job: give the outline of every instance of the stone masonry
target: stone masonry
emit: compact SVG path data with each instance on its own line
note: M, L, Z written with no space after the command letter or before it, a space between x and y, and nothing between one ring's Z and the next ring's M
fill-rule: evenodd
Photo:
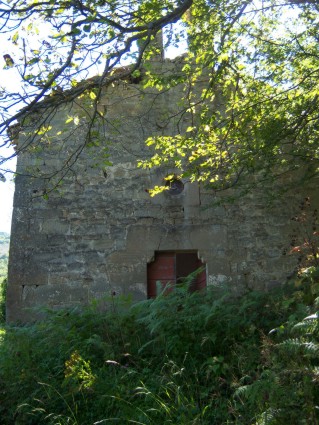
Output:
M296 266L296 257L285 254L290 248L295 223L290 219L298 213L298 205L307 196L313 196L310 189L298 190L270 203L260 191L231 203L227 201L227 192L216 195L213 191L198 184L184 181L184 189L180 194L174 195L166 191L154 197L149 196L148 189L163 184L164 178L175 171L168 167L146 170L137 167L137 160L149 157L153 151L144 144L147 137L157 135L170 135L185 131L191 122L191 113L181 113L182 84L170 90L143 89L141 84L121 82L104 90L99 109L106 118L104 128L99 128L101 144L81 150L87 126L82 100L69 106L62 106L50 118L52 129L49 133L38 137L34 147L20 152L18 159L10 253L7 302L7 317L9 322L28 321L39 316L35 309L39 307L59 308L86 305L95 300L107 300L110 296L131 295L135 301L147 298L147 266L154 258L155 253L164 251L195 252L206 266L206 285L224 284L236 289L245 286L266 289L273 285L283 282ZM81 153L60 185L44 199L45 181L40 178L27 177L36 169L48 173L62 168L66 158L72 152ZM161 62L156 65L162 72L179 73L181 65L178 60ZM107 146L111 165L95 166L102 153L102 147ZM27 128L20 132L18 147L24 147L32 130ZM69 126L65 123L68 116L77 117Z

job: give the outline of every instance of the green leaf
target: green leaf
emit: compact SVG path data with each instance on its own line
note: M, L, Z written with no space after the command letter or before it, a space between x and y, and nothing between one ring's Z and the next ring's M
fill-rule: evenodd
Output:
M87 33L91 31L91 24L87 24L83 26L83 28L84 32L88 32Z

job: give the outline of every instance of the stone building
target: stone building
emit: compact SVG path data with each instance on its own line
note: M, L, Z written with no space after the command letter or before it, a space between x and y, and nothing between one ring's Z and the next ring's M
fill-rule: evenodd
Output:
M99 106L105 117L104 126L99 128L99 142L82 150L87 128L86 114L90 107L82 98L72 104L58 107L52 114L49 105L50 128L35 137L31 148L23 149L29 143L33 124L31 119L22 129L17 143L19 148L11 241L7 301L7 316L9 321L27 321L38 316L34 309L42 306L56 308L89 304L92 300L107 300L110 296L131 295L134 301L156 296L157 281L174 283L201 267L201 271L192 285L193 289L222 283L238 290L244 286L266 289L270 286L284 281L296 265L296 258L285 254L290 247L295 224L291 218L297 214L300 202L312 193L309 189L298 190L270 203L259 190L231 204L227 200L228 194L222 193L217 196L212 190L198 184L177 180L164 192L154 197L149 196L148 189L164 183L167 175L174 173L171 168L143 169L137 167L137 160L150 157L151 151L144 141L150 136L175 134L185 131L190 124L191 117L181 106L182 84L170 90L143 89L141 84L123 81L104 90ZM160 72L177 75L181 69L180 59L155 63ZM47 196L45 175L53 175L56 169L56 181L63 181ZM103 157L113 165L95 166ZM29 177L37 169L39 178ZM65 166L69 173L62 174ZM105 156L104 145L109 156Z

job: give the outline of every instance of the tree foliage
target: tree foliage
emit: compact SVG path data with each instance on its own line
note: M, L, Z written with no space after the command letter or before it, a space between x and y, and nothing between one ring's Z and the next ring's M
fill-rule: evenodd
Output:
M317 82L318 64L318 6L308 3L298 7L294 5L281 5L276 2L258 4L238 2L220 2L218 7L207 2L196 2L192 7L192 20L188 27L189 35L189 62L195 65L195 74L192 67L185 67L185 73L190 69L193 85L206 72L209 76L209 82L203 91L201 103L192 105L194 112L200 113L200 121L188 129L189 133L178 138L172 143L170 138L159 138L153 140L157 153L148 164L172 161L187 176L194 180L204 181L217 189L230 187L240 180L249 188L254 175L253 183L271 181L292 171L303 171L302 177L312 177L317 173L318 161L318 87ZM213 110L206 105L217 100L220 95L219 107Z
M319 52L318 48L319 6L313 1L280 2L276 1L204 0L165 1L145 0L134 1L104 0L15 0L0 5L1 32L6 33L11 45L4 57L4 66L9 74L18 71L22 82L20 91L1 88L1 121L0 128L6 144L10 142L4 133L18 119L25 120L28 115L52 104L56 106L73 101L86 92L92 100L92 121L102 119L97 108L102 88L118 79L139 77L142 67L152 55L158 55L158 46L149 44L162 29L166 35L166 45L178 45L182 33L187 33L188 51L183 70L184 94L188 102L188 111L194 115L194 121L186 133L152 139L147 142L156 149L151 159L140 164L145 167L168 163L177 168L182 177L204 182L216 189L224 189L241 181L244 188L260 182L273 181L292 172L303 178L313 178L318 172L318 92ZM154 76L147 81L161 91L177 81L163 83L160 76ZM205 79L206 83L199 99L195 94L197 83ZM89 126L87 137L89 143L93 126ZM172 24L178 22L179 26L173 29Z

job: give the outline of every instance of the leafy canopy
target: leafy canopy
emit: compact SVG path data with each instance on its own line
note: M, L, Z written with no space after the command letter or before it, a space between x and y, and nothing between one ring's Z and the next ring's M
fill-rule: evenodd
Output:
M224 189L241 181L244 189L257 182L272 181L283 175L298 171L299 177L311 178L318 173L318 96L319 51L318 47L319 7L316 2L296 0L291 2L239 0L130 1L108 0L61 0L57 1L18 0L0 4L0 28L9 38L12 49L4 56L4 65L8 73L18 71L22 82L21 91L2 88L0 93L1 133L8 144L5 132L11 124L38 109L44 96L66 90L67 95L60 96L58 104L72 101L84 92L89 92L93 105L98 103L102 87L120 78L137 75L144 62L152 55L160 53L149 48L149 44L162 29L167 33L167 44L178 45L181 31L187 32L188 52L183 70L185 102L185 110L194 116L193 124L186 133L152 139L147 142L155 148L153 158L140 164L144 167L155 166L165 163L179 169L183 177L204 182L216 189ZM206 82L200 97L195 96L197 81ZM147 82L165 90L159 78L154 77ZM129 67L121 68L121 73L114 72L114 68L123 64L123 60L131 62ZM181 24L173 31L171 25L177 22ZM99 76L80 83L88 77L95 74ZM92 115L93 121L100 118L97 113ZM14 112L22 105L22 111Z

